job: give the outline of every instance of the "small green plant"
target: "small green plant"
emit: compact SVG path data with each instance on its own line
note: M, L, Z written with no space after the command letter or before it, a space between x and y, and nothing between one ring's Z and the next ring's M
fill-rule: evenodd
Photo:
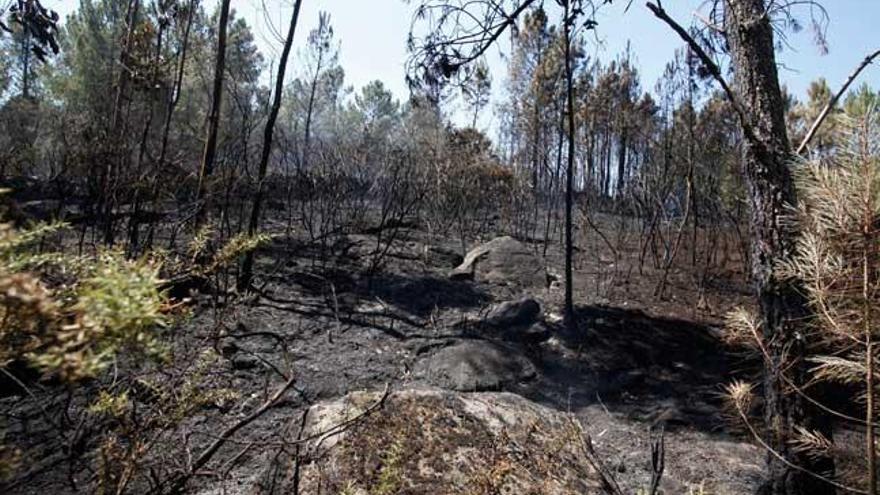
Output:
M156 336L156 330L167 323L163 310L166 301L159 289L158 265L145 260L126 260L119 251L103 251L93 258L74 257L58 252L40 252L34 248L41 241L64 229L64 224L38 224L24 229L16 229L10 224L0 224L0 367L7 367L11 361L23 359L47 374L57 374L68 381L94 376L107 367L123 348L140 351L152 357L161 357L163 350Z
M70 256L58 251L45 251L36 248L64 228L63 224L40 224L20 229L4 222L0 227L0 370L22 387L27 386L11 372L11 366L27 367L69 383L98 376L124 354L130 357L164 358L167 349L160 338L161 329L168 323L166 298L159 288L159 265L146 259L128 260L118 251L102 251L91 257ZM126 391L99 390L90 410L112 417L120 417L131 407ZM14 473L21 451L0 445L0 476L9 477ZM110 446L110 436L105 439L105 448Z
M164 358L167 350L158 337L158 330L167 325L168 321L164 309L167 302L159 290L158 266L146 260L126 260L119 251L106 251L99 254L86 270L88 274L77 283L73 291L74 297L64 302L59 319L43 337L44 343L36 349L27 353L28 359L46 372L57 372L69 380L95 376L111 364L118 353L125 349L156 359Z
M382 457L382 463L378 475L378 479L375 486L370 491L370 495L392 495L398 493L401 486L403 475L402 469L405 460L404 441L398 437L389 447Z

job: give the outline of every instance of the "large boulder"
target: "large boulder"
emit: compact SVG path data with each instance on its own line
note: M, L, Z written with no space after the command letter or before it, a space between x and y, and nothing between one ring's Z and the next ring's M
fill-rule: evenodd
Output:
M305 429L298 437L312 439L301 447L299 463L292 455L266 455L266 466L262 475L238 484L255 487L240 493L374 494L379 493L412 494L454 494L477 493L564 495L600 494L600 485L580 446L577 430L566 415L508 393L463 394L431 389L395 391L382 400L382 393L355 393L334 401L313 406L308 414Z
M440 349L417 362L414 368L414 376L427 382L432 385L446 389L461 391L476 391L499 390L508 385L526 381L536 377L536 370L531 361L509 346L483 341L464 341Z
M541 261L527 245L509 236L496 238L475 248L467 253L463 262L450 273L450 278L456 280L473 279L484 282L516 286L522 288L546 288L548 284L547 272Z
M483 321L485 324L499 329L513 327L527 327L537 322L541 314L541 306L539 302L533 298L527 296L516 300L503 302L497 305L491 310Z
M540 303L534 298L527 296L519 299L503 302L495 306L481 321L481 326L489 336L503 341L524 344L537 344L548 340L551 336L551 329L542 319L542 309Z
M358 392L312 405L305 414L281 405L266 415L273 418L262 426L266 439L229 445L224 453L230 460L217 464L223 475L207 479L191 492L204 495L353 494L434 494L599 495L606 493L584 452L581 433L567 412L546 407L515 394L496 392L465 393L420 388L386 392ZM764 453L760 447L716 432L704 432L691 429L666 430L665 467L660 494L711 493L715 495L738 495L755 492L762 483ZM642 493L652 477L646 424L630 421L597 404L576 412L584 431L591 433L596 454L626 493Z

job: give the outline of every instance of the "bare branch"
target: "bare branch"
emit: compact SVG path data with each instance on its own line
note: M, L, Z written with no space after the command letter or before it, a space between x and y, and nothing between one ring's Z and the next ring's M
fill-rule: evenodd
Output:
M750 142L755 146L761 146L761 143L754 131L745 111L738 98L722 75L719 67L688 32L684 28L668 15L660 5L649 2L645 5L656 17L664 22L671 27L697 56L714 79L719 83L738 116L746 136Z
M843 85L833 97L829 101L812 125L801 143L796 150L796 155L801 155L824 121L851 84L866 67L872 63L874 59L880 56L880 49L865 57L862 61L849 76Z
M784 464L791 468L806 474L847 492L867 495L868 492L838 482L821 474L812 471L791 462L779 452L772 448L761 436L742 409L737 408L738 414L749 432L757 443L759 443L769 454L778 459Z
M609 495L623 495L623 492L610 469L604 464L596 452L593 445L591 437L584 429L582 424L572 415L571 420L580 441L580 447L587 460L598 476L602 485L602 490Z
M435 4L427 0L418 8L414 21L430 16L436 10L440 11L439 19L430 21L429 34L417 44L411 28L410 40L412 56L408 62L409 73L422 72L418 76L421 82L433 81L439 77L447 78L463 66L481 57L517 19L525 11L537 1L523 0L507 13L499 2L484 2L485 8L480 20L472 10L476 10L470 2L466 2L462 5ZM476 26L469 29L462 28L461 15L470 20ZM452 28L451 33L447 34L443 31Z
M249 415L223 431L219 436L192 464L189 468L188 472L178 478L174 484L171 491L176 492L182 489L188 479L203 466L209 462L214 455L226 441L242 428L257 419L276 404L286 391L290 389L295 383L295 377L292 377L281 387L265 402L257 409Z

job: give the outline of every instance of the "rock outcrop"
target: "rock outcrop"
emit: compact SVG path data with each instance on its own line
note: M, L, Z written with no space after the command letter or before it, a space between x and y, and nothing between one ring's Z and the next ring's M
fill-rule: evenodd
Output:
M392 391L357 392L312 405L305 414L282 407L275 408L263 430L274 433L273 441L257 443L257 448L230 446L228 456L239 454L237 468L194 491L200 495L274 495L287 493L349 495L398 494L430 494L603 495L599 478L585 454L580 431L568 413L539 404L515 394L499 392L464 393L424 387ZM735 495L754 493L762 480L763 451L760 447L722 435L686 429L669 429L666 440L666 464L660 494L705 493ZM651 481L650 458L645 424L626 421L597 405L577 413L584 431L592 433L597 457L626 493L642 493Z
M502 285L510 285L525 289L545 289L548 284L548 278L546 270L542 262L527 245L508 236L496 238L475 248L467 253L463 262L450 273L450 278L457 280L469 279Z
M515 300L503 302L495 306L480 323L487 332L489 336L506 342L528 344L537 344L545 341L551 337L550 327L542 320L542 309L540 303L534 298L528 296Z
M476 391L501 390L504 386L526 381L535 377L537 372L533 364L511 346L483 341L464 341L439 349L416 363L413 374L417 378L423 380L432 385L446 389L461 391Z
M301 437L313 439L303 445L298 473L298 493L316 493L365 495L377 493L430 494L502 493L509 494L574 495L601 493L596 478L580 447L578 431L566 415L509 393L487 393L465 394L429 389L393 392L377 407L357 421L350 421L381 400L382 393L356 393L331 402L313 406ZM297 471L296 459L288 455L267 456L267 467L258 480L250 480L257 488L249 493L293 493L292 474Z
M489 313L483 321L486 324L497 328L514 327L522 327L531 325L537 321L541 314L541 305L533 298L527 296L517 300L503 302L495 306Z

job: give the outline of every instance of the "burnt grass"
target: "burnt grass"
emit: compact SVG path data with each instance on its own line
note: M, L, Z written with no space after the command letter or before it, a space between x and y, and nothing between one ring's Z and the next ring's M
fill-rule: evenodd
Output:
M329 246L310 243L304 237L278 238L258 252L254 294L233 301L195 293L191 317L168 333L174 349L172 362L160 372L164 377L184 372L207 349L215 349L222 359L207 375L204 387L233 390L239 399L229 406L201 408L181 422L191 450L199 451L215 433L257 405L291 374L296 376L296 391L270 412L237 434L235 445L226 446L217 454L218 464L228 461L247 443L272 442L310 404L354 391L427 385L412 375L413 364L438 349L465 339L493 339L471 326L495 304L527 292L540 299L548 318L561 313L562 288L556 285L527 291L509 285L449 280L448 273L461 259L459 239L430 237L416 226L406 226L378 268L373 264L376 232L348 235ZM668 432L667 465L693 464L693 455L747 442L728 427L720 394L722 386L736 376L748 376L755 367L718 341L719 318L736 304L748 304L748 290L737 262L717 268L698 290L694 281L708 276L689 265L686 248L670 271L668 287L662 296L653 295L662 270L646 263L641 272L638 267L639 241L631 231L613 253L597 235L581 231L575 269L578 331L571 335L554 326L551 340L538 344L517 344L539 371L533 379L504 388L557 410L577 413L592 430L610 432L598 446L627 486L638 487L649 473L648 431L662 425ZM60 464L37 474L9 493L69 492L71 475L84 482L90 477L82 464L70 468ZM37 438L51 433L33 425L11 432L7 439L24 443L37 457L55 444ZM257 469L255 454L244 453L225 472L193 481L208 486L238 472ZM711 465L687 467L695 482L720 479ZM548 246L545 261L551 272L562 272L561 253L557 243ZM22 410L37 407L24 397L5 398ZM753 488L760 473L755 469L736 486ZM611 217L597 222L611 233L622 224ZM693 440L715 437L722 443L702 446ZM545 246L535 241L531 245L540 257Z

